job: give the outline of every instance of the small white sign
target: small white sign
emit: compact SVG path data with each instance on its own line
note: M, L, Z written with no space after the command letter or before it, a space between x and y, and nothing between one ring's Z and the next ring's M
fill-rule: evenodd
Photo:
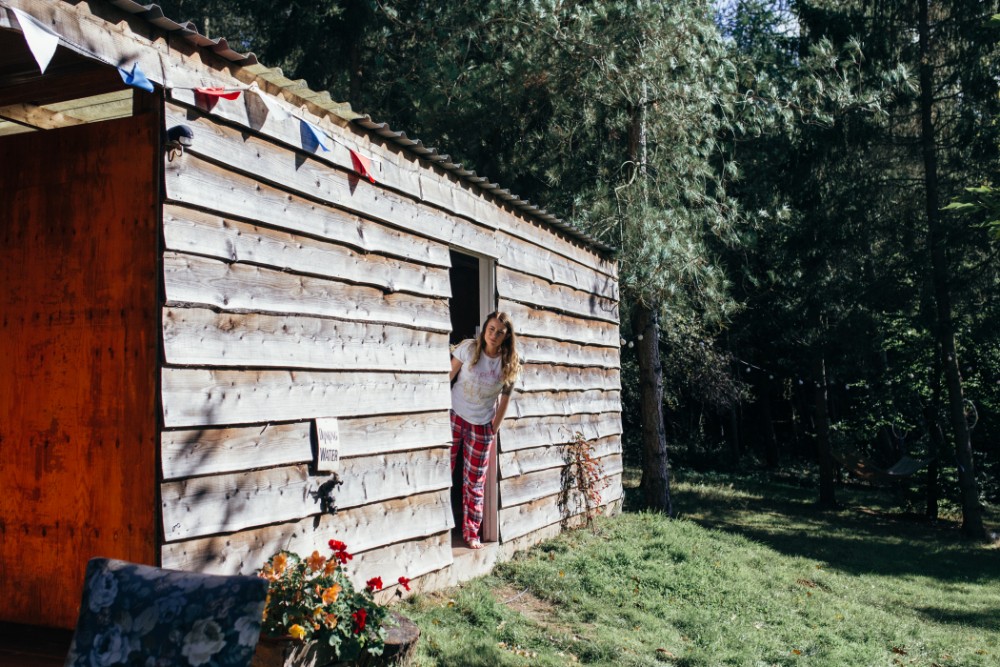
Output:
M315 418L315 424L317 441L316 456L316 471L339 473L340 446L339 427L337 418Z

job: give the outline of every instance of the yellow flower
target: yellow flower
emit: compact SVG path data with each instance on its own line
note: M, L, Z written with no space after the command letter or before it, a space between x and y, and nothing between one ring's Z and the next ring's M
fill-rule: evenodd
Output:
M321 555L318 551L314 551L311 556L307 559L307 563L311 572L315 572L321 569L324 565L326 561L325 557Z
M342 588L339 584L334 584L322 592L322 600L324 604L331 604L335 603Z
M300 640L304 639L306 634L306 630L301 626L297 624L293 624L288 630L289 635L296 639Z

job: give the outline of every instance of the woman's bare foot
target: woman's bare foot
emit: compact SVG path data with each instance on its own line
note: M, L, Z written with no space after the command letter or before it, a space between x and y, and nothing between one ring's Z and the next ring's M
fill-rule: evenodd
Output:
M466 541L468 548L475 550L482 549L483 545L476 537L471 539L467 539Z

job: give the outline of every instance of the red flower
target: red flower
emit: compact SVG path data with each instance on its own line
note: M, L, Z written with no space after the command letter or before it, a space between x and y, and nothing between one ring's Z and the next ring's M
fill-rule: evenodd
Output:
M346 551L346 544L340 540L331 539L328 544L330 549L335 552Z
M407 591L411 591L409 584L411 580L404 576L399 576L398 583Z
M366 623L367 612L365 608L361 608L351 614L354 622L354 634L359 634L364 630Z
M375 577L370 579L365 583L370 590L375 591L382 590L383 584L381 577Z
M346 564L349 560L353 559L353 555L352 555L345 551L339 551L335 552L334 556L339 560L341 564Z

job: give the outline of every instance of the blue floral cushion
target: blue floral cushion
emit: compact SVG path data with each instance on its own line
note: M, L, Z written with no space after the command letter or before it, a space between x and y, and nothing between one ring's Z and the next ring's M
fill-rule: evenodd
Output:
M243 667L250 664L259 636L268 583L256 576L226 576L169 570L117 560L95 558L88 562L79 617L65 667L200 667Z

